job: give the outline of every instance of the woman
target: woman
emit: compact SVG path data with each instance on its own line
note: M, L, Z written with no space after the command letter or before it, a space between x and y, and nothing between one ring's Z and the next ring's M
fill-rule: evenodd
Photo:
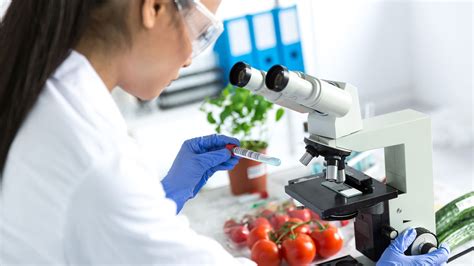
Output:
M237 162L225 148L228 143L239 144L237 139L215 135L189 140L184 143L173 165L161 185L158 177L151 176L141 164L134 142L128 137L125 123L108 92L117 86L142 99L155 98L178 74L178 69L190 65L192 53L197 53L207 45L196 33L205 26L211 36L214 29L218 35L219 26L204 5L190 1L150 0L137 1L121 0L76 0L44 1L12 1L0 27L0 60L2 67L0 78L1 121L0 162L3 173L0 201L1 207L0 264L90 264L213 263L223 265L239 263L216 242L193 232L186 221L176 215L187 200L193 197L215 171L231 169ZM204 3L213 11L219 4L217 0L209 0Z
M63 0L49 1L25 0L13 1L0 25L0 133L0 167L2 174L0 197L1 214L0 235L0 265L23 264L205 264L228 265L253 263L249 260L233 258L215 241L197 234L190 229L186 219L176 216L186 201L195 195L215 171L231 169L237 162L225 148L226 143L239 144L237 139L216 135L187 140L183 145L166 177L160 182L158 177L152 176L141 162L134 142L128 137L125 123L109 93L117 85L141 99L155 98L178 74L178 69L190 65L192 56L196 55L217 37L222 28L207 9L216 10L219 0L206 0L204 5L192 0ZM392 258L391 252L384 257Z

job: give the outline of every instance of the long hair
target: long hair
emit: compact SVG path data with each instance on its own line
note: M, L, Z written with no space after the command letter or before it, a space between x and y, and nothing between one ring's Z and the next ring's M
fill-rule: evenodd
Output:
M100 28L100 25L94 25L94 11L106 8L108 3L113 1L101 0L18 0L12 2L0 23L0 178L5 166L9 149L18 131L29 112L36 102L46 81L55 70L68 56L71 50L77 45L87 28ZM125 18L115 17L115 20L107 21L109 26L118 20L125 22ZM118 28L124 25L119 23L114 27Z

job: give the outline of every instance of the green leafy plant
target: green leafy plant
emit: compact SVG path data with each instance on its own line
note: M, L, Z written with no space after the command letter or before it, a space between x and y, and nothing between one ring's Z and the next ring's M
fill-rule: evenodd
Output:
M244 148L258 151L267 148L268 144L267 139L269 111L273 108L273 103L266 101L262 96L254 94L243 88L234 87L230 84L223 89L219 96L206 99L200 109L201 111L205 112L207 116L207 120L210 124L215 125L215 131L218 133L226 133L240 139L242 148ZM280 108L276 111L274 121L279 121L284 114L284 109Z

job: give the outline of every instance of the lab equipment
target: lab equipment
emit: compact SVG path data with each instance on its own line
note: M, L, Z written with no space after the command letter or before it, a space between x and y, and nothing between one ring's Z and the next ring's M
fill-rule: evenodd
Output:
M279 166L281 164L281 160L277 158L273 157L254 151L239 147L235 145L228 145L225 147L231 151L233 155L243 158L264 163L275 166Z
M216 41L223 31L223 25L205 6L201 4L199 0L173 0L186 25L189 37L192 43L193 51L192 56L195 57Z
M223 170L231 170L238 162L237 158L232 158L230 153L226 147L227 144L231 143L235 145L239 145L239 140L222 135L213 134L208 136L195 138L185 141L182 146L166 177L161 182L166 193L166 197L172 199L177 205L177 213L181 210L187 200L194 197L207 181L216 171Z
M231 66L237 62L242 61L249 62L249 64L255 64L252 52L252 45L250 27L248 19L245 17L239 17L226 20L223 22L224 28L223 34L218 39L214 47L214 50L218 56L220 69L221 68L224 74L230 71ZM225 76L224 84L228 83L227 76Z
M214 48L219 57L219 63L224 73L228 73L233 65L240 61L244 61L253 66L259 69L267 69L278 62L284 64L289 68L293 70L304 71L304 64L297 12L297 7L294 5L283 8L279 7L266 11L226 20L223 22L224 28L224 32L218 39ZM228 80L226 75L224 82L227 84Z
M441 265L448 260L449 251L449 247L442 243L437 250L434 246L431 251L426 254L417 256L410 256L404 253L410 250L411 247L415 246L415 242L420 240L421 235L417 234L419 231L413 228L410 228L406 230L392 242L382 255L377 265L383 266L386 265ZM422 246L427 248L427 245Z
M299 161L304 165L308 165L314 157L323 156L326 162L326 169L321 174L290 180L285 189L286 193L327 220L343 220L355 218L355 235L356 249L366 256L365 260L377 261L392 239L399 233L409 227L422 228L428 232L435 232L432 161L431 130L429 117L413 110L405 110L368 118L362 121L357 89L348 83L319 79L301 72L294 72L281 65L276 65L269 69L267 73L253 68L247 64L240 62L234 65L230 74L230 80L233 85L246 88L265 97L269 101L302 113L308 113L308 128L309 136L304 139L306 144L304 156ZM347 166L346 159L353 151L361 152L384 147L386 183L382 183L359 171ZM427 251L422 243L414 249Z

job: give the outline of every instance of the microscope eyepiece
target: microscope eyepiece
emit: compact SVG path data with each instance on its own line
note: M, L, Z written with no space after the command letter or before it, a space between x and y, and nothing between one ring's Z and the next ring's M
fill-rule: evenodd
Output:
M238 87L245 87L249 82L251 78L252 74L252 70L251 66L244 62L240 61L240 62L235 63L230 72L229 79L231 84Z
M265 83L268 89L269 89L276 92L280 92L284 90L287 86L289 82L290 76L290 74L287 68L281 65L275 65L269 69L266 76Z

